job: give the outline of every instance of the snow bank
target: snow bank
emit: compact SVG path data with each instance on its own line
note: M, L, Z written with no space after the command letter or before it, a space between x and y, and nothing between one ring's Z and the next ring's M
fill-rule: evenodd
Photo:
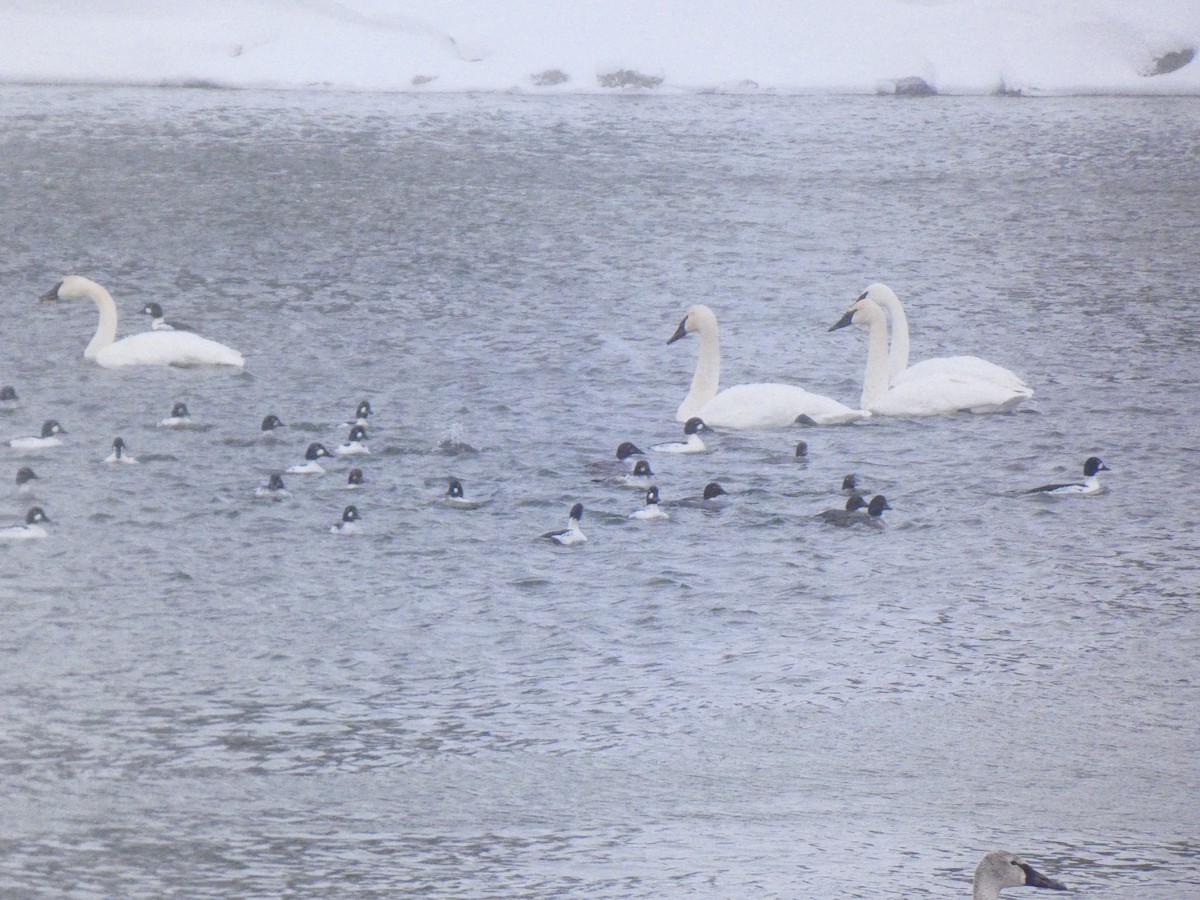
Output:
M0 4L0 83L210 84L214 86L412 91L601 91L633 87L658 91L872 92L892 89L899 79L918 77L941 93L993 93L1000 85L1027 93L1109 93L1200 94L1200 58L1166 74L1146 74L1179 63L1200 49L1200 2L1189 0L837 0L442 0L208 0L194 5L171 0L8 0Z

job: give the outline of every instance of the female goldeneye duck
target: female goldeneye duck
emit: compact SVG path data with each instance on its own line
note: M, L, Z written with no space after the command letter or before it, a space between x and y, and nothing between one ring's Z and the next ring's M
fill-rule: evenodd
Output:
M641 508L630 514L630 518L641 519L664 519L669 517L667 513L661 508L660 503L659 491L657 487L652 485L647 489L645 497L645 505Z
M355 409L354 418L351 422L345 423L348 427L356 425L363 426L368 424L369 417L374 413L369 400L362 400Z
M264 486L258 487L255 491L255 498L278 499L282 499L291 495L286 488L280 473L272 473L269 477L268 483Z
M361 517L357 509L353 504L345 507L340 521L330 526L329 531L336 534L351 534L356 533L359 529L359 525L357 524Z
M352 468L348 474L347 482L345 486L348 489L359 489L364 483L363 471L359 468Z
M173 405L169 416L159 421L158 425L161 427L169 427L174 428L185 427L191 425L193 421L187 406L185 402L176 402Z
M30 467L24 466L19 468L16 474L17 495L27 495L32 493L33 485L29 483L34 480L38 480L38 477Z
M684 507L713 508L720 506L724 502L723 498L728 497L728 493L718 482L710 482L704 487L701 497L691 497L669 502L668 505Z
M585 542L587 538L580 528L580 523L583 513L583 504L575 503L570 510L566 530L546 532L541 537L552 540L561 545L573 545Z
M33 450L60 446L63 442L58 435L67 433L56 420L51 419L44 422L39 436L32 436L15 438L9 441L9 446L14 449Z
M169 323L165 321L163 312L161 307L158 303L152 302L148 302L141 311L145 314L150 316L152 320L152 330L159 331L192 331L193 329L178 322Z
M704 452L705 446L699 435L700 432L710 430L699 417L690 417L684 425L684 433L687 438L685 442L669 442L653 445L650 450L660 452L683 453L697 453Z
M126 445L122 438L118 436L112 441L112 452L103 462L112 463L137 464L138 460L129 453Z
M18 540L34 538L44 538L47 534L41 523L50 521L41 507L36 506L29 509L23 523L6 527L0 529L0 539L11 540Z
M1079 483L1051 484L1024 491L1028 494L1059 495L1072 495L1083 496L1097 494L1105 490L1099 481L1098 475L1099 471L1111 471L1098 457L1093 456L1088 458L1084 463L1083 472L1086 481Z
M464 489L462 483L456 478L449 478L448 487L444 497L444 501L446 505L456 508L465 509L475 509L482 505L484 501L468 500L465 496Z
M347 441L336 448L335 453L340 456L369 454L371 450L366 446L367 433L363 425L355 425L351 430Z
M323 474L325 470L317 461L323 457L331 457L330 453L321 443L313 442L308 447L305 453L305 462L291 466L286 471L290 474Z
M891 508L883 495L876 495L869 501L865 513L861 508L850 512L844 520L832 520L830 524L845 526L863 526L879 530L884 528L885 524L882 518L883 511Z
M8 411L17 409L19 406L19 399L14 387L10 385L4 385L0 390L0 410Z
M588 464L589 470L600 472L627 471L635 462L632 457L645 455L637 445L630 441L622 441L616 449L615 458L594 462Z
M261 432L268 433L280 428L285 427L285 425L279 417L273 414L269 414L263 418L261 425Z
M644 459L639 459L635 464L632 472L624 476L624 483L628 485L643 487L649 487L654 474L648 461Z
M807 457L808 453L808 444L804 441L799 441L796 446L795 450L794 457L799 460Z
M855 493L848 498L843 509L827 509L815 515L830 524L841 525L848 525L850 514L867 507L869 503L859 494Z
M857 482L857 476L853 472L844 476L841 487L841 490L845 493L853 495L853 494L858 493Z

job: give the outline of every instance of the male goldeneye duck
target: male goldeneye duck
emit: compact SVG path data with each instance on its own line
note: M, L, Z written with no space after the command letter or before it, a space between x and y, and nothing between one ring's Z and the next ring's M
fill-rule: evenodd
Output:
M363 473L360 468L353 468L349 471L346 485L346 489L358 489L363 485L364 481Z
M0 390L0 410L10 411L19 408L19 399L14 387L10 385L4 385Z
M191 425L193 421L187 406L185 402L176 402L173 405L169 416L159 421L158 425L161 427L169 427L173 428L184 427Z
M885 524L882 518L883 511L891 508L883 495L876 495L869 501L865 513L861 508L849 512L845 519L825 520L835 525L844 526L863 526L879 530L884 528Z
M1098 457L1093 456L1088 458L1084 463L1083 472L1086 481L1079 483L1051 484L1024 491L1028 494L1061 495L1072 495L1083 496L1097 494L1105 490L1099 482L1098 473L1102 471L1111 471Z
M647 489L645 497L645 505L641 508L630 514L630 518L641 519L664 519L669 517L667 513L661 508L658 488L652 485Z
M290 474L323 474L325 470L317 461L323 457L331 457L330 453L321 443L313 442L308 447L305 453L305 462L291 466L286 471Z
M32 436L15 438L9 441L9 446L14 449L33 450L60 446L63 442L57 435L67 433L56 420L51 419L44 422L39 436Z
M570 510L566 530L546 532L541 536L562 545L572 545L582 543L588 540L580 528L580 523L583 513L583 504L575 503Z
M624 476L624 483L632 486L649 487L654 476L653 472L648 461L644 459L639 459L635 464L632 472Z
M867 507L869 503L859 494L855 493L848 498L843 509L827 509L815 515L830 524L847 525L850 514Z
M367 435L364 425L355 425L350 431L347 442L342 444L336 448L335 453L340 456L369 454L371 450L366 446Z
M684 433L687 438L685 442L668 442L652 445L651 450L659 452L684 453L697 453L704 452L705 446L699 435L701 431L710 430L699 417L690 417L684 425Z
M282 499L291 495L286 488L282 476L278 473L272 473L269 477L267 485L258 487L255 491L255 498Z
M23 523L6 527L0 529L0 539L9 540L18 540L34 538L44 538L47 534L41 523L50 521L40 506L30 508Z
M484 501L468 500L465 496L462 483L456 478L449 478L448 488L444 496L444 501L446 505L457 508L466 509L475 509L482 505Z
M17 495L22 496L26 496L32 494L33 490L33 486L30 482L39 478L30 467L24 466L19 468L16 474Z
M700 497L694 497L673 501L669 505L685 507L708 508L720 506L724 502L723 498L728 497L728 493L718 482L709 482L705 487Z
M351 534L356 533L359 529L358 522L361 517L357 509L354 505L348 505L344 510L340 521L330 526L329 531L336 534Z
M141 311L145 314L150 316L152 320L152 330L159 331L192 331L193 329L178 322L169 323L165 321L163 312L161 307L158 303L152 302L148 302Z
M369 400L362 400L357 406L355 411L353 420L344 424L348 426L367 426L369 417L374 413Z
M280 428L285 427L285 425L279 417L273 414L269 414L263 418L261 425L261 432L268 433Z
M116 437L112 443L112 452L103 462L112 463L137 464L138 460L129 453L126 445L121 437Z

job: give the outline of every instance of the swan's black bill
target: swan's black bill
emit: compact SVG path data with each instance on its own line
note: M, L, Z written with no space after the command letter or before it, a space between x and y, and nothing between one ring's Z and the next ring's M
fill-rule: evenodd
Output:
M58 292L62 285L62 281L60 281L49 291L40 297L40 302L53 302L58 300Z
M678 327L671 337L667 341L668 345L680 339L684 338L687 334L686 328L687 318L685 314Z
M831 326L827 331L831 332L851 325L854 313L854 310L848 310L838 322Z
M1025 873L1027 886L1063 891L1069 890L1066 885L1056 880L1042 874L1026 863L1018 862L1017 864Z

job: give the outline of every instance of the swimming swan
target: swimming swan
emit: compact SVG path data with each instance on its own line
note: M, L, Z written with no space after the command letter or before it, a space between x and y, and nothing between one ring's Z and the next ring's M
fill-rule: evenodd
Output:
M1065 885L1040 873L1022 859L1009 852L1001 850L995 850L986 854L977 866L973 881L973 900L999 900L1001 891L1005 888L1016 886L1028 886L1063 891L1069 890Z
M934 375L957 375L993 382L998 385L1022 392L1031 398L1034 392L1016 373L976 356L958 356L931 358L909 366L909 335L907 318L903 306L894 291L883 283L873 283L860 295L859 299L873 299L890 317L890 350L888 360L889 382L893 385L912 379Z
M187 366L211 364L243 367L243 356L233 349L190 332L178 331L149 331L131 335L116 342L117 310L112 297L104 287L84 277L71 275L67 277L42 297L42 301L91 299L99 311L99 322L95 333L84 352L84 357L106 368L146 365L164 365Z
M881 307L869 298L861 298L853 303L843 317L828 330L833 331L852 324L869 328L868 354L861 405L872 413L896 416L920 416L966 410L977 413L1009 411L1030 395L1026 392L1000 386L989 381L957 375L932 375L895 384L889 389L888 366L888 330L886 317Z
M830 398L811 393L797 386L773 383L758 383L735 386L719 392L720 356L717 320L712 310L703 304L689 307L678 328L668 340L668 345L692 333L700 333L700 345L696 368L689 392L677 410L676 420L682 423L697 415L713 428L752 429L782 428L793 425L800 416L807 416L818 424L843 424L869 415L861 410L853 410Z

